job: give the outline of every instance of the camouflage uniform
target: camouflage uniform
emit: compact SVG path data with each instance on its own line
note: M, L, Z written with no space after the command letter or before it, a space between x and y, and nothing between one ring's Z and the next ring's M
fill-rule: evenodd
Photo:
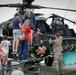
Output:
M63 70L62 63L62 50L63 52L62 44L63 38L61 36L55 39L56 40L51 40L50 38L49 43L52 44L53 44L53 48L54 58L54 65L56 69L56 71L58 71Z

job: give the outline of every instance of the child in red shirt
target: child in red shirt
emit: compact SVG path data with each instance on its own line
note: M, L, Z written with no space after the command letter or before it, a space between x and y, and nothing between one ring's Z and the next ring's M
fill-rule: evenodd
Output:
M26 53L27 55L28 45L29 38L30 36L29 35L31 31L30 26L29 28L30 21L29 20L25 20L24 24L21 26L20 25L20 29L21 33L23 30L25 35L25 40L21 41L20 42L20 48L18 56L19 61L20 60L25 60L27 57Z

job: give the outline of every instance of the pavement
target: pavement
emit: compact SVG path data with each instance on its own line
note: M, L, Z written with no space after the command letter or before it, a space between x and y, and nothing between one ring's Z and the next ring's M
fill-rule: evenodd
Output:
M54 66L47 66L43 63L45 62L43 60L41 63L41 71L39 75L55 75L55 70ZM64 71L65 75L76 75L76 73L74 74L67 74L69 73L76 70L76 65L69 65L71 66L66 66L62 67L64 68ZM25 75L35 75L35 73L25 73ZM14 62L13 64L15 64ZM16 62L16 64L17 64L17 63Z
M43 64L42 63L41 71L40 75L55 75L55 70L54 66L46 66ZM76 65L72 65L70 66L64 66L64 72L65 74L63 75L68 75L66 74L70 75L67 73L71 73L70 72L76 70ZM34 75L34 73L25 73L25 75ZM74 75L76 75L75 73ZM71 74L71 75L72 75L73 74Z
M42 62L41 65L41 71L40 75L55 75L55 70L54 66L45 66L44 62ZM68 75L66 74L70 75L68 73L72 72L72 71L76 70L76 65L69 65L71 66L66 66L62 67L64 68L64 71L65 75ZM25 75L36 75L33 73L25 73ZM76 75L76 74L72 74L75 75Z

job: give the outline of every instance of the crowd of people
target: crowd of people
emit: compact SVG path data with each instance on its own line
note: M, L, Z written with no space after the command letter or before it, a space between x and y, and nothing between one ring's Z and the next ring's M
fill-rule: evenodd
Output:
M39 30L35 28L36 26L36 21L34 13L29 9L27 9L22 18L22 19L21 21L20 14L19 12L15 14L13 20L12 18L13 32L13 46L12 50L14 53L18 51L18 48L20 44L20 48L18 54L18 59L19 61L23 61L27 59L28 46L32 46L33 44L34 48L34 52L38 55L42 54L47 48L42 44L44 42L41 40L36 39L38 38L37 36L38 34L42 34ZM49 44L53 44L54 61L54 63L57 73L57 75L62 75L64 74L63 70L62 61L62 50L63 52L62 46L63 38L58 34L60 33L56 33L54 37L56 39L52 40L51 41L51 37L49 40ZM8 57L9 49L10 44L11 46L10 40L9 42L7 36L4 36L4 40L2 42L1 40L0 47L0 65L1 63L3 68L4 67ZM24 74L21 69L22 68L18 68L18 70L12 72L11 75L17 75L15 74L20 75L24 75ZM23 38L21 37L19 37L21 32L25 33L24 34L24 38L25 36L24 40L19 40ZM1 67L0 70L1 72Z

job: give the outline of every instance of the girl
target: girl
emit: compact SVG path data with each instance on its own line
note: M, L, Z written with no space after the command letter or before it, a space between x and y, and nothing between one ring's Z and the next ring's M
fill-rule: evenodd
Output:
M20 31L24 31L25 36L25 40L21 41L20 42L20 48L18 56L18 60L25 60L27 58L27 54L28 46L29 35L31 31L30 26L29 28L30 21L29 20L25 20L24 24L21 26L20 27Z

